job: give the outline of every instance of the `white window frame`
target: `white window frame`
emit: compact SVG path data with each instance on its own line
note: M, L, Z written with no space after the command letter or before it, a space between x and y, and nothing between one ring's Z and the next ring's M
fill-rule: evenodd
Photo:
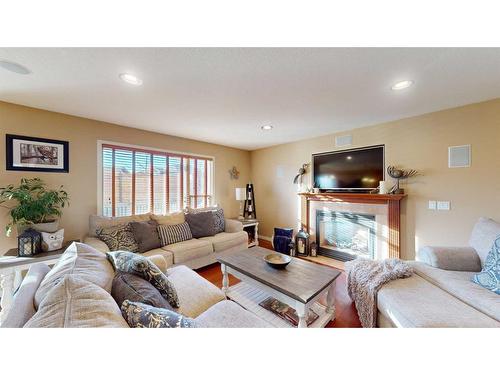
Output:
M120 147L120 146L124 147L142 149L146 151L152 151L176 154L194 157L205 158L211 159L213 164L212 169L212 173L213 177L211 182L212 200L211 205L217 205L217 200L215 187L216 171L216 157L209 155L198 154L175 150L169 150L134 144L128 144L104 140L97 140L97 215L103 215L103 206L102 202L103 194L103 179L102 156L102 151L103 145L110 145Z

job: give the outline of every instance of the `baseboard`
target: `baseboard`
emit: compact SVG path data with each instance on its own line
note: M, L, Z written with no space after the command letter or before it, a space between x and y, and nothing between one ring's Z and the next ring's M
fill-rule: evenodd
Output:
M272 242L272 238L271 237L259 235L258 238L261 239L271 242Z

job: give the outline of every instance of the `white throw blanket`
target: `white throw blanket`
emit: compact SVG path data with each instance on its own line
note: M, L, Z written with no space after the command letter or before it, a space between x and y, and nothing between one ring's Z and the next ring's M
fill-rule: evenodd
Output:
M355 303L362 326L366 328L376 327L377 313L377 294L379 289L386 283L392 280L410 277L413 272L412 268L405 262L398 259L388 259L379 261L362 259L358 259L344 263L347 274L347 284L349 296Z

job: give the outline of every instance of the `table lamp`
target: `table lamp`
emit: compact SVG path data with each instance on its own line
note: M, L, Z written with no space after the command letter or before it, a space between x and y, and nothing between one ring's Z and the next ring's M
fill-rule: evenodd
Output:
M240 202L240 206L238 219L242 220L243 219L244 219L243 215L244 203L245 199L246 201L246 189L244 188L236 188L235 190L236 200Z

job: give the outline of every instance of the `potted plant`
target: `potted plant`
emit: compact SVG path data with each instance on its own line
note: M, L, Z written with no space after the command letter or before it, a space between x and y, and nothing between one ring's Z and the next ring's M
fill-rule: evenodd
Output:
M62 214L61 209L70 204L67 192L63 190L63 185L57 190L50 190L46 188L46 184L39 178L28 179L22 178L19 186L9 185L0 189L0 205L8 210L11 220L5 228L6 234L9 237L15 224L19 234L30 227L38 231L49 232L55 232L58 228L58 219ZM17 201L17 205L5 205L7 202Z

